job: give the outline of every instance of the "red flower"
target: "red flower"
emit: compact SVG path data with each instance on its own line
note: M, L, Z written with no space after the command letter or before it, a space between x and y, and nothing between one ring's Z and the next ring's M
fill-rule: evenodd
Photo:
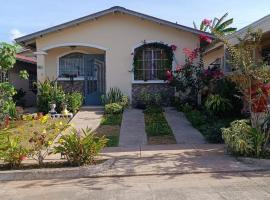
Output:
M177 48L177 46L175 45L171 45L172 52L173 50L174 52Z
M212 39L206 35L205 34L201 34L200 33L199 38L201 42L206 42L210 44L211 42L212 44Z
M212 20L206 19L205 19L201 22L206 26L210 26L212 22Z

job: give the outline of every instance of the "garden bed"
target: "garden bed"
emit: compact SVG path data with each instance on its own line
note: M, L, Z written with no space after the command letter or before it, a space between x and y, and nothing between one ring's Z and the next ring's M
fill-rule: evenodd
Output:
M176 140L175 139L172 131L164 115L162 108L156 107L156 108L150 107L144 111L145 123L145 130L147 134L148 142L148 144L152 145L171 144L176 144Z
M102 119L100 126L98 128L95 132L96 132L98 136L104 136L108 139L107 146L108 147L117 147L119 143L119 138L121 125L122 119L122 114L105 114Z

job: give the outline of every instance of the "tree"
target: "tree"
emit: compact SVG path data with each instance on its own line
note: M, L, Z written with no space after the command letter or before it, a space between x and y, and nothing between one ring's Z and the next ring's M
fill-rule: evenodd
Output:
M14 118L16 114L15 103L14 103L12 98L16 93L16 91L14 87L8 82L2 82L4 83L0 83L0 121L2 121L7 115L10 117ZM2 42L1 44L0 42L0 72L6 73L11 69L12 69L14 65L16 62L16 53L17 49L16 45L11 45L7 43ZM21 78L26 79L28 78L28 74L25 70L21 72L20 71Z
M238 38L238 45L233 45L228 41L224 35L214 29L212 29L213 34L226 46L231 57L230 62L233 67L234 71L228 76L238 87L244 99L248 104L248 109L251 116L252 127L258 126L260 122L259 115L261 113L266 112L267 108L268 94L270 87L269 85L270 81L270 71L264 63L259 59L255 59L253 55L260 45L262 34L262 30L252 31L250 28L247 32L242 38Z

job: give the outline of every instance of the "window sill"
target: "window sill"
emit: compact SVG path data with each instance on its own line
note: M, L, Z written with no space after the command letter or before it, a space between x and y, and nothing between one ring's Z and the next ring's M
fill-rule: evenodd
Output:
M133 80L132 83L135 84L167 84L167 82L163 80L151 80L147 81L137 80Z

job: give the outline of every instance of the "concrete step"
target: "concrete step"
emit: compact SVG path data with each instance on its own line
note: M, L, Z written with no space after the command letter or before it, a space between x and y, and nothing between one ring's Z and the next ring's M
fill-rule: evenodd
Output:
M104 106L83 106L83 108L82 106L80 110L83 111L91 111L98 112L96 111L100 112L104 112Z

